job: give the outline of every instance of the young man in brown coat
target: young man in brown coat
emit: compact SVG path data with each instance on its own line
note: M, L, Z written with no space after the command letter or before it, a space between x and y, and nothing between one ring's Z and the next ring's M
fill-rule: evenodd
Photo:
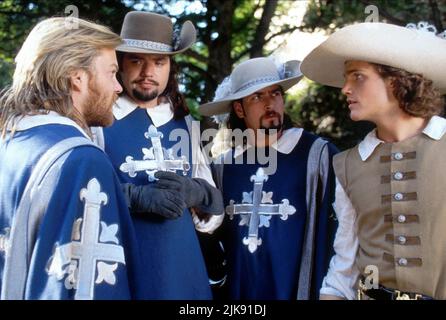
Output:
M446 79L444 72L446 65L446 39L437 35L433 27L423 23L402 27L381 23L363 23L343 28L331 36L305 58L302 64L302 71L309 78L323 84L342 88L342 92L346 95L352 120L369 120L377 126L360 144L334 157L334 166L337 178L337 185L335 206L339 222L335 245L336 254L332 260L321 290L321 298L374 299L446 299L446 283L443 278L446 270L445 230L446 224L446 204L443 193L446 182L446 168L444 160L446 153L446 120L438 116L443 110L442 94L446 92Z

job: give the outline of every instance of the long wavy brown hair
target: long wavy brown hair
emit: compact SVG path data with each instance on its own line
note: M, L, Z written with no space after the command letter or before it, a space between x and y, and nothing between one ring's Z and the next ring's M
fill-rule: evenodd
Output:
M373 64L379 75L384 79L390 80L391 87L394 95L398 102L401 109L411 116L428 119L435 115L441 115L444 111L444 100L439 90L436 88L431 80L425 78L423 75L411 73L404 70L388 66L377 64Z
M190 113L185 96L179 91L178 76L179 71L177 64L171 55L170 60L170 72L168 82L166 88L161 96L169 97L171 102L174 114L174 119L179 119L183 118Z

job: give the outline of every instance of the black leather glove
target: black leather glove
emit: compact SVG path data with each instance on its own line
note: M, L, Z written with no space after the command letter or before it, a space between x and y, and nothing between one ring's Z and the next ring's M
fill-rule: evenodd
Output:
M218 189L212 186L206 181L204 179L187 177L178 175L172 172L158 171L154 174L158 180L155 184L161 188L175 191L182 195L183 200L188 208L195 207L204 213L216 215L223 214L224 210L222 194Z
M175 219L181 216L187 207L181 195L176 191L167 189L162 189L153 184L138 186L128 183L121 185L126 199L127 204L131 212L136 213L150 213L159 215L169 219Z

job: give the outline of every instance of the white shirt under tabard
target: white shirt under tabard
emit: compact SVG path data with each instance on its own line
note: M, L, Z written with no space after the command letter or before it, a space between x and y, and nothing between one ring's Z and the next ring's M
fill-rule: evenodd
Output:
M359 244L357 233L357 214L350 200L342 186L336 178L335 204L333 204L338 220L338 227L334 243L335 256L331 259L328 272L323 282L320 294L333 295L349 299L355 299L355 288L360 274L355 265L355 260ZM358 150L362 161L366 161L380 144L385 142L377 138L376 134L376 130L372 130L358 146ZM434 140L440 140L446 132L446 119L434 115L430 120L428 124L423 131L423 134Z
M303 129L294 127L283 131L282 136L275 142L270 146L277 151L284 154L288 154L292 152L302 136ZM249 149L254 146L249 143L242 146L240 145L235 148L233 157L235 158L239 156ZM230 152L227 153L230 154Z

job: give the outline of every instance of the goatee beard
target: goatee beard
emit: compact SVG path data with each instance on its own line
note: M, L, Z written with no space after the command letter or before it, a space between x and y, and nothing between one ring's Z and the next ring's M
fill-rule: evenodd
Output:
M280 115L276 112L272 111L267 113L269 114L267 115L274 115L277 117L277 121L278 121L277 125L274 124L275 121L273 121L273 123L267 127L264 126L263 123L264 116L262 116L260 120L260 124L259 128L263 130L265 130L265 135L272 135L281 132L281 131L283 128L283 120L282 122Z
M283 127L283 123L281 121L278 125L274 125L267 128L263 126L260 127L260 129L264 130L266 136L267 135L271 135L276 134L282 131Z
M133 97L140 101L147 102L147 101L151 101L157 98L158 96L158 90L154 90L148 93L144 93L139 91L135 89L132 90Z

